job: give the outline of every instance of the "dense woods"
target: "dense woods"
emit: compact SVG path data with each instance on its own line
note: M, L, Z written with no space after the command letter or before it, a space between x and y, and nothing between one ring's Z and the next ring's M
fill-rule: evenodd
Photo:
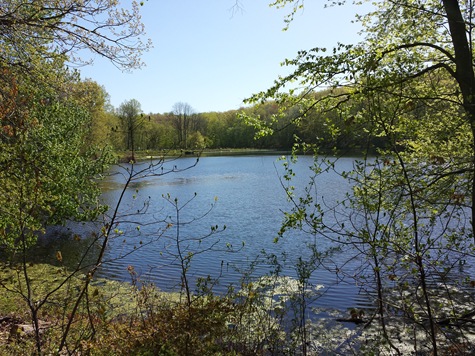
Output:
M307 142L328 150L336 149L348 152L357 151L371 147L384 147L384 139L370 136L365 125L353 122L336 111L322 112L316 109L308 112L298 125L294 122L298 115L298 108L294 108L284 115L281 115L279 104L274 101L223 112L196 113L190 104L178 102L169 113L152 113L146 114L138 110L133 119L135 123L132 125L123 119L123 107L131 101L127 101L117 110L113 110L98 121L103 123L97 125L97 132L93 130L92 135L99 136L108 133L103 142L109 145L119 152L131 150L131 136L134 137L134 150L159 150L182 149L188 150L242 148L291 150L294 145L296 136ZM262 124L273 123L272 135L259 135L259 130L248 123L250 116ZM325 91L313 93L317 97L324 95ZM138 100L133 100L139 105Z

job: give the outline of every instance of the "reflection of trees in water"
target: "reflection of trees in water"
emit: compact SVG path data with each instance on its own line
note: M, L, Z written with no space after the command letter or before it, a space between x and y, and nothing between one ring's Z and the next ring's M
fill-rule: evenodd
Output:
M39 237L38 242L29 252L27 257L29 262L36 263L47 263L57 266L61 265L73 269L79 265L85 267L93 265L98 255L100 248L96 231L101 228L91 223L88 224L70 223L68 227L54 227L49 229L45 235ZM59 261L57 255L58 251L61 253L62 261Z

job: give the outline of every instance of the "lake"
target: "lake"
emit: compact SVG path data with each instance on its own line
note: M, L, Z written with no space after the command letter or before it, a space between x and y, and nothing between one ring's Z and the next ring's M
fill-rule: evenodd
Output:
M164 290L176 290L180 285L180 267L177 260L176 237L176 210L163 196L169 194L172 201L177 197L179 206L188 203L180 211L180 239L185 253L211 249L191 258L189 273L192 281L199 277L219 277L219 284L214 291L223 292L230 283L238 285L243 272L251 273L249 266L253 265L253 275L263 274L272 269L262 251L275 254L281 261L281 254L285 252L288 260L285 264L283 274L296 277L294 262L301 256L308 256L307 243L312 242L315 237L297 230L287 233L278 243L274 242L283 220L283 213L292 207L288 201L280 179L284 173L280 156L256 156L203 157L195 167L178 173L173 173L157 177L146 177L134 182L121 211L133 214L147 206L147 210L135 216L126 216L127 223L118 226L124 230L123 238L118 238L111 244L100 276L121 280L131 280L127 268L132 265L142 279L152 282ZM311 279L312 283L325 286L317 302L318 306L342 309L365 306L368 302L353 281L337 279L334 270L344 262L344 256L334 255L326 267L314 272ZM348 183L332 171L319 176L318 194L324 195L327 204L331 205L344 198L350 188ZM314 161L311 156L302 156L294 168L296 175L292 182L298 192L305 187L313 173L310 169ZM104 198L107 203L114 204L123 182L120 175L115 175L104 181ZM347 171L353 168L354 158L342 158L337 161L336 171ZM177 160L170 163L179 170L193 164L195 159L190 157ZM218 230L225 225L225 230L206 239L212 226L217 226ZM331 245L326 239L317 242L319 250L324 251ZM173 224L166 232L161 230L168 223ZM227 251L229 246L240 251L234 253Z
M298 230L292 230L276 243L274 241L283 220L283 213L291 208L280 179L284 173L280 156L266 155L262 156L234 156L202 157L195 167L180 172L157 176L143 177L134 181L128 190L121 207L120 224L116 227L122 234L111 241L99 276L121 281L131 281L128 266L133 267L143 281L153 283L163 290L170 291L180 289L181 275L177 246L177 225L179 229L178 237L182 254L193 253L188 272L193 287L198 277L219 278L219 284L214 287L214 292L223 293L231 283L239 288L243 274L254 276L262 275L272 270L272 266L265 257L266 253L273 253L281 262L285 253L287 262L283 263L282 275L296 277L295 264L299 257L307 258L309 254L306 244L316 240L319 251L324 251L332 245L328 241ZM343 310L354 307L366 308L370 306L368 298L354 282L352 278L345 279L335 274L335 270L342 267L348 255L341 253L332 256L324 265L312 273L310 281L315 285L322 285L318 297L311 305L318 307ZM318 192L329 206L343 199L350 188L349 183L333 171L320 175L318 182ZM94 227L86 225L69 227L83 236L81 243L69 238L56 239L55 246L44 245L48 251L62 250L64 261L77 261L88 244L87 235ZM114 207L123 186L124 179L119 168L115 168L110 176L102 182L104 202ZM309 168L313 163L313 157L303 155L294 167L296 175L292 182L297 192L303 190L313 173ZM184 157L165 164L164 168L184 169L195 162L196 158ZM340 158L335 165L337 171L348 171L353 168L354 158ZM353 272L364 263L355 258L344 268ZM225 224L226 230L207 237L213 225L220 231ZM176 222L175 197L178 203L180 224ZM135 170L148 163L134 166Z

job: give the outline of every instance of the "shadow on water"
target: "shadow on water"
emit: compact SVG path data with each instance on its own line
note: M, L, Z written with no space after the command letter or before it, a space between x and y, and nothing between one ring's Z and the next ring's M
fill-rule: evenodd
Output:
M36 244L28 252L26 257L28 263L44 263L59 267L66 267L70 270L81 269L85 269L93 265L98 257L99 249L99 242L95 233L100 228L98 224L68 223L67 226L49 227L45 234L39 236ZM20 256L13 256L9 260L20 262ZM2 254L7 253L3 250Z

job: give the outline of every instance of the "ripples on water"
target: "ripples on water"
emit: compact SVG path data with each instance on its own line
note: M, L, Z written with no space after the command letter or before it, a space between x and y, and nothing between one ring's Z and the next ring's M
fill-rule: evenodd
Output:
M160 177L149 177L134 183L131 188L138 189L136 200L128 197L125 206L132 210L139 209L150 196L151 202L146 215L140 219L161 221L174 214L172 206L163 199L161 195L168 194L182 204L197 195L180 213L183 220L196 220L180 229L181 238L198 238L207 234L212 225L227 226L224 231L216 235L213 239L194 247L198 250L219 239L220 243L215 246L220 251L209 251L192 258L190 274L193 278L211 276L221 278L216 291L224 292L229 284L238 284L243 273L250 270L249 266L257 260L254 275L264 274L272 268L265 259L264 250L279 257L285 252L289 260L284 269L285 275L296 276L295 269L292 265L298 256L306 255L306 243L313 238L294 229L277 243L273 243L283 219L283 212L289 210L290 206L279 178L284 172L278 156L241 156L237 157L203 157L197 166L189 170ZM142 277L165 290L174 290L180 285L180 270L176 260L169 253L175 253L174 230L170 229L157 241L124 258L107 263L101 272L103 276L123 280L130 280L126 267L131 264ZM311 283L325 285L318 302L319 306L344 309L368 302L358 295L360 289L352 283L335 279L334 268L330 264L330 271L323 270L314 272ZM348 183L335 174L323 174L319 182L318 192L325 195L329 204L343 198L348 190ZM151 230L158 231L158 226L141 227L140 234L134 238L118 239L111 245L107 258L113 260L122 253L138 245L138 240L148 241ZM292 183L299 192L307 184L313 172L309 169L313 162L313 157L302 157L296 166L297 176ZM121 187L119 176L115 176L106 183L104 198L111 206ZM194 163L191 157L172 162L180 169ZM351 170L353 162L352 157L340 160L341 170ZM240 251L236 253L224 252L227 243ZM198 218L207 211L211 204L215 204L210 213L202 218ZM322 242L321 249L326 249L328 242Z
M283 212L289 210L290 206L279 178L283 173L282 165L277 156L236 156L232 157L203 157L197 166L189 170L157 177L146 177L132 183L122 206L122 213L133 213L149 204L146 213L126 217L127 223L121 223L118 228L124 230L124 234L111 241L100 276L123 281L131 281L127 268L131 265L144 281L151 282L167 292L180 287L180 268L176 257L176 230L172 227L164 232L164 228L174 217L173 206L162 197L169 194L172 199L178 198L179 206L192 199L180 213L181 221L190 223L180 227L180 237L185 240L181 245L191 252L200 251L219 241L214 247L215 251L209 251L192 257L189 273L192 280L209 275L213 278L219 277L219 285L215 288L215 292L225 292L228 284L239 285L244 272L251 272L250 265L258 261L252 275L263 275L272 269L262 251L275 254L281 262L283 253L289 258L282 273L296 278L295 262L299 256L308 256L307 243L315 238L298 230L289 231L278 243L273 243L283 219ZM367 296L351 278L342 278L336 272L349 257L345 252L333 255L322 267L312 273L311 282L315 285L323 285L322 293L312 306L344 310L353 307L366 308L372 306ZM350 187L345 180L333 172L321 174L318 181L317 194L324 197L327 204L331 205L344 199ZM313 157L301 157L295 168L297 175L292 184L301 192L313 174L309 168L313 162ZM106 204L114 206L123 184L120 175L113 175L103 183L103 198ZM72 240L65 238L62 243L63 257L71 250L71 259L82 250ZM353 167L354 158L340 158L337 163L337 171L350 171ZM214 225L226 226L225 230L209 239L203 239L201 243L189 240L206 236ZM359 269L366 261L356 258L344 267L350 275ZM194 164L194 158L185 158L172 162L179 169ZM316 239L320 252L332 246L325 239ZM225 252L227 244L240 251L235 253Z

